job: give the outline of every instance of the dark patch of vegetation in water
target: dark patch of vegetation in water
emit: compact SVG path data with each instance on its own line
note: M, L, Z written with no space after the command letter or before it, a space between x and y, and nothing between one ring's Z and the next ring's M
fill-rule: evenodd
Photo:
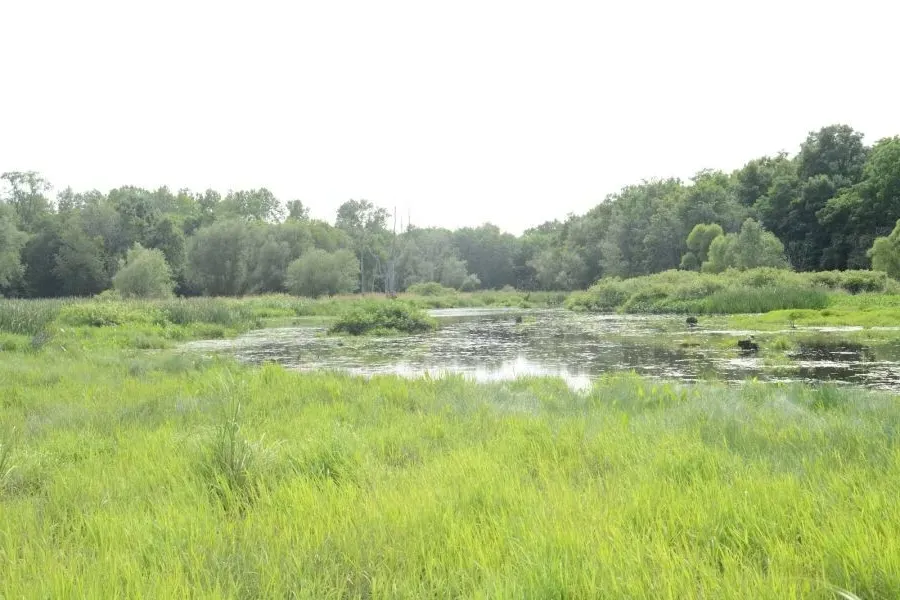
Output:
M874 353L869 346L850 340L824 335L819 335L798 340L796 352L790 355L796 358L841 360L874 360Z
M368 335L388 335L400 333L422 333L435 330L437 326L436 320L428 315L422 310L399 301L361 303L340 317L329 329L329 334Z

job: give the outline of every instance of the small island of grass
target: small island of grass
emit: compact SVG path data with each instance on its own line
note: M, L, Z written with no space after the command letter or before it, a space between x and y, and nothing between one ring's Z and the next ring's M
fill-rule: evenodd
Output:
M401 301L388 301L386 302L365 302L351 309L340 317L329 329L329 334L344 334L357 336L364 335L394 335L406 333L422 333L432 331L437 328L437 322L424 311Z

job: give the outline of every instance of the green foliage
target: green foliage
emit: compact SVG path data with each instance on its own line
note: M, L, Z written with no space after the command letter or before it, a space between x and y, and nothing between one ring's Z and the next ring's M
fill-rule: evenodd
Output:
M20 258L20 253L28 238L26 234L18 230L11 215L0 204L0 291L19 279L23 272L23 268Z
M681 262L681 268L687 270L697 270L708 258L711 244L717 238L725 234L721 226L717 224L701 224L696 224L688 236L686 244L690 252L684 255Z
M128 253L119 270L112 279L113 287L124 298L165 298L172 295L174 284L171 271L162 251L154 249L145 249L137 243Z
M39 228L45 216L50 213L50 203L45 194L52 186L36 172L32 171L23 172L14 171L1 174L0 181L7 190L6 194L0 193L0 204L5 203L12 207L15 217L15 226L26 232L34 232Z
M247 246L248 230L247 224L241 221L234 220L216 223L208 227L200 229L190 241L188 248L187 271L189 279L196 288L206 295L216 296L225 295L241 295L246 291L249 250Z
M496 289L508 284L515 284L513 265L516 243L516 237L504 233L494 225L487 224L476 228L463 228L453 232L453 242L461 259L465 262L467 271L477 277L461 283L459 288L468 290L475 281L479 281L481 286L487 289Z
M701 271L705 273L720 273L728 268L736 267L738 262L737 243L737 234L731 233L724 235L720 235L713 239L709 247L709 259L701 264Z
M862 286L878 287L879 278L864 280L865 272L836 272L828 274L797 273L778 268L764 267L745 271L727 270L719 274L684 271L669 271L653 275L622 280L617 278L602 279L585 292L572 294L565 304L571 309L598 312L619 311L637 313L729 313L764 312L786 308L817 309L827 307L830 301L829 293L851 291L858 292ZM891 285L885 285L884 290L892 289Z
M272 192L265 188L236 191L229 192L215 207L217 217L223 220L241 219L249 221L278 222L284 217L284 209Z
M457 293L455 289L443 286L439 283L435 282L428 282L411 285L407 288L406 293L421 296L438 296L453 295Z
M787 260L784 255L784 248L780 241L772 234L764 230L757 221L748 218L743 224L739 234L720 234L711 241L708 251L708 260L702 263L701 270L710 273L719 273L729 268L734 268L742 270L765 267L788 268Z
M900 284L896 281L891 279L887 273L876 271L848 270L846 271L827 271L810 273L807 278L811 283L824 286L836 290L843 290L852 294L863 293L900 293Z
M868 254L872 261L872 265L873 269L886 273L887 275L896 279L900 279L900 220L898 220L894 229L891 234L885 237L880 237L876 239Z
M378 207L366 200L349 200L341 205L338 209L335 224L336 228L345 232L352 241L359 266L359 290L365 293L374 291L378 274L375 269L378 264L387 262L388 233L386 229L387 212L384 208Z
M400 301L370 301L359 304L339 318L329 329L329 333L334 334L365 335L380 335L402 333L422 333L434 330L437 326L437 322L421 310Z
M100 292L108 287L109 281L103 241L100 237L91 237L76 225L63 230L53 269L53 273L62 284L61 296L89 296Z
M317 248L306 253L289 265L287 271L286 284L291 293L299 296L316 297L352 292L356 287L360 270L360 265L353 253L347 250L339 250L333 253L329 253Z

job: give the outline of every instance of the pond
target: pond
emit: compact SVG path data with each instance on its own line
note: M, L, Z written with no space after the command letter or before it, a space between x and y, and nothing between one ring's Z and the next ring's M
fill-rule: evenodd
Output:
M688 331L683 316L589 315L562 310L472 309L431 310L442 325L436 333L382 338L325 337L323 327L294 327L258 330L234 339L193 342L184 346L190 350L226 352L248 363L277 362L289 368L302 370L335 369L361 375L390 374L413 376L459 373L478 381L506 380L524 376L554 376L563 378L572 388L585 389L603 372L634 371L645 376L690 381L709 379L736 381L752 377L772 381L834 381L900 391L900 330L891 341L871 346L841 342L841 335L861 328L800 328L783 333L787 336L813 332L836 343L801 348L799 352L766 351L758 355L744 355L735 347L738 339L757 332L720 329L705 325ZM766 337L760 340L765 350Z

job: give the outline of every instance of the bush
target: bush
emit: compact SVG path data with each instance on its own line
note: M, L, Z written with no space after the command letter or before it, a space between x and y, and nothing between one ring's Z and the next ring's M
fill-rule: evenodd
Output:
M164 255L160 250L143 248L140 244L136 244L127 253L125 261L120 263L120 268L112 280L114 289L125 298L133 297L138 298L164 298L172 296L174 286L171 269L167 263Z
M437 326L437 322L423 311L400 301L386 301L384 302L365 302L347 312L335 322L329 330L331 334L368 335L380 335L396 333L422 333L435 330Z
M895 293L900 290L897 282L889 277L887 273L879 271L849 270L847 271L830 271L810 273L807 277L814 283L836 290L840 289L853 294L865 292Z

